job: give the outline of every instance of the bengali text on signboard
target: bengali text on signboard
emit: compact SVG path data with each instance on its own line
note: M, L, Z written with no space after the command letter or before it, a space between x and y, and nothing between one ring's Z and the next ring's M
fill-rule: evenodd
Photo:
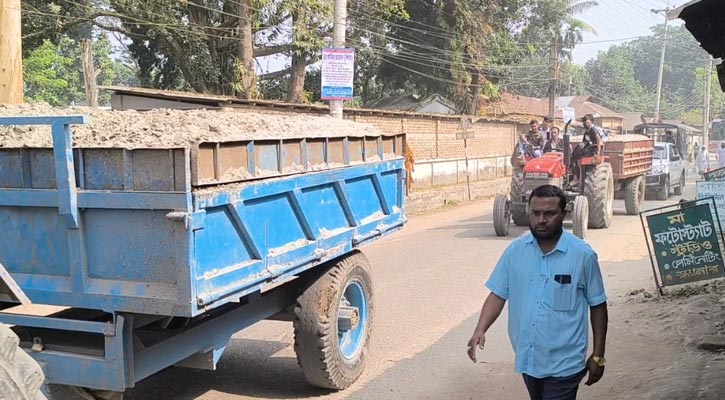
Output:
M723 277L723 259L710 205L705 204L696 206L674 210L669 212L647 216L649 231L663 286L670 286Z
M697 181L696 194L697 199L703 199L711 197L713 198L718 217L720 222L720 226L725 226L725 181ZM715 210L711 211L715 216Z
M324 100L353 100L353 83L354 77L355 55L354 49L332 48L327 48L322 51L322 85L321 98Z
M725 181L725 167L721 168L720 168L707 172L704 173L704 179L707 181Z

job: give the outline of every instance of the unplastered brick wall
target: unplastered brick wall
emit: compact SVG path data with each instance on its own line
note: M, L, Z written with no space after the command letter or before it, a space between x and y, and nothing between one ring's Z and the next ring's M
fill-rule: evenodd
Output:
M431 160L457 160L465 158L464 141L455 136L461 130L460 117L451 116L375 110L344 109L344 118L373 125L387 133L406 133L408 145L416 161ZM468 140L468 156L477 158L486 157L493 157L511 154L515 141L516 133L522 128L514 122L502 122L481 120L473 124L474 138ZM270 114L281 114L300 113L317 115L329 113L325 107L301 107L297 108L275 107L265 104L235 105L236 110L241 109Z
M460 120L456 118L437 118L426 115L373 115L357 114L354 109L346 112L346 117L358 122L371 124L388 133L406 133L408 143L416 160L428 160L443 159L448 160L465 158L464 140L456 138L456 134L460 132ZM517 128L516 123L480 121L473 124L474 138L468 140L468 151L469 157L491 157L509 154L513 148L515 135Z

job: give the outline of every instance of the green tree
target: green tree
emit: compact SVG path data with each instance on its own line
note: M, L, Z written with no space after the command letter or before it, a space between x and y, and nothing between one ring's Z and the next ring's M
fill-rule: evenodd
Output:
M585 68L590 80L588 91L601 101L606 106L616 111L640 111L650 109L654 99L644 86L635 78L635 69L630 49L623 46L613 46L606 52L600 52L596 60L591 60L586 63Z
M83 83L82 68L80 56L81 51L77 41L63 34L57 45L46 39L41 45L32 50L24 60L24 81L26 96L30 101L43 101L55 106L65 106L73 104L83 104L87 101ZM137 83L135 76L136 69L110 58L112 47L110 41L105 33L99 33L94 40L92 48L94 63L99 74L98 79L98 85L133 85ZM110 103L110 93L103 93L99 98L100 105L106 105Z
M24 60L24 76L25 96L29 101L44 102L54 106L63 106L82 101L85 97L82 88L80 73L76 68L76 54L71 51L75 46L75 42L66 37L60 40L60 45L56 46L50 40L46 40L32 50Z

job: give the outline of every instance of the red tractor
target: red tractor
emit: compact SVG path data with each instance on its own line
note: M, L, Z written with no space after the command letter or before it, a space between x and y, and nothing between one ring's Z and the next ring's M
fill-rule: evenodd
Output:
M517 226L528 226L528 200L531 193L537 187L548 184L562 188L568 197L567 211L571 216L573 233L579 237L584 239L588 227L597 229L609 227L612 219L615 185L612 169L607 156L597 157L585 157L580 160L580 183L576 186L569 185L573 177L570 166L569 135L564 135L564 150L549 152L540 157L528 159L523 167L518 172L515 165L510 197L502 194L495 197L493 219L496 236L508 236L511 218Z

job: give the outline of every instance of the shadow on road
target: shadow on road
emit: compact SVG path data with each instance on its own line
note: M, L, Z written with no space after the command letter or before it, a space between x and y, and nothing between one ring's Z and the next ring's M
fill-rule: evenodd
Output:
M209 392L217 392L220 399L230 396L244 396L263 399L283 399L316 397L330 393L329 391L313 388L307 382L294 357L271 357L290 345L282 342L233 338L229 343L216 371L210 371L171 367L139 383L136 388L126 391L124 399L130 400L163 399L189 400L198 398Z

